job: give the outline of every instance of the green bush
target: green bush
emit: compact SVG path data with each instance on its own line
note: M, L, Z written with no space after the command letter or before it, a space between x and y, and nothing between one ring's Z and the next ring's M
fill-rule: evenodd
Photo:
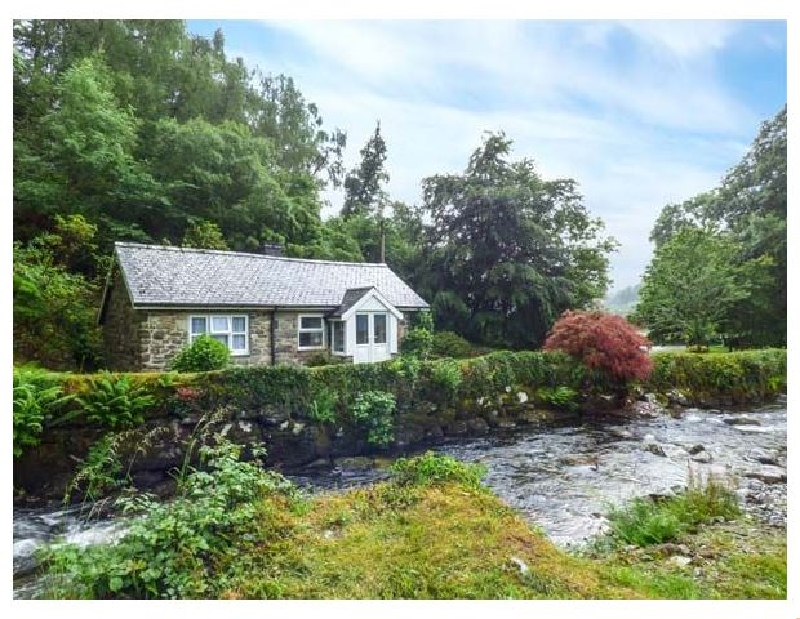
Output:
M346 362L343 357L333 355L327 352L323 353L318 353L309 358L305 363L306 367L316 367L341 364Z
M180 497L167 503L158 503L145 494L119 500L127 513L140 516L131 520L127 534L117 544L82 547L72 544L55 546L45 555L44 563L55 586L52 597L93 599L118 598L136 599L212 597L225 590L226 582L218 576L225 566L232 566L243 556L240 549L265 534L264 524L272 519L267 504L262 501L267 496L281 497L293 510L302 507L302 499L295 487L278 473L265 471L257 462L240 462L240 446L223 443L213 448L204 448L201 452L208 471L193 470L182 480ZM280 535L280 523L275 523L276 533Z
M439 388L450 394L454 394L461 384L462 380L461 368L459 362L451 359L444 359L431 365L431 376L434 386Z
M555 388L544 387L537 389L535 395L536 399L542 402L553 406L560 409L572 410L576 410L578 405L578 392L568 387L560 386Z
M327 389L320 392L312 403L309 412L309 418L318 423L335 423L337 419L336 410L337 397L335 393Z
M434 339L433 330L433 322L431 314L428 310L416 313L413 323L406 334L401 343L400 350L401 354L405 356L412 356L422 360L426 360L430 357Z
M431 354L433 358L444 358L448 357L457 359L475 357L479 354L477 349L465 339L459 335L451 331L436 331L433 336Z
M81 414L88 422L115 429L129 428L141 424L144 420L143 413L155 403L155 397L148 393L147 387L134 385L129 375L115 375L104 371L94 382L93 389L84 395L74 398L83 410Z
M370 391L358 394L350 410L351 417L359 424L367 428L367 441L370 445L381 446L386 446L394 440L393 429L393 416L396 406L395 398L393 394L381 391Z
M726 395L740 402L750 399L769 397L786 390L787 354L786 349L766 349L725 353L708 353L701 355L689 353L658 353L653 355L654 369L644 387L655 392L666 392L672 389L677 389L692 397L698 398Z
M423 455L414 457L409 459L401 458L394 462L390 470L392 479L395 483L403 485L429 485L450 482L455 482L471 488L481 488L481 480L486 473L485 467L478 464L464 463L450 456L437 455L433 452L429 451Z
M22 455L24 447L38 445L46 420L50 417L52 412L71 400L71 396L63 396L63 387L55 382L48 371L30 368L15 368L13 374L13 454L15 458Z
M226 345L208 335L200 335L190 345L179 352L173 361L171 369L180 372L197 372L219 370L229 365L230 361L230 353Z

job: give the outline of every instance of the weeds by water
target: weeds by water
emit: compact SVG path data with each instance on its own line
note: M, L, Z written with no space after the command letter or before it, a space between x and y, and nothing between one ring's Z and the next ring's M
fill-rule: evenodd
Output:
M676 540L683 533L694 529L701 524L707 524L718 518L725 520L735 518L740 512L735 493L731 489L731 484L709 475L705 480L698 478L690 471L687 492L659 501L643 498L637 498L624 508L612 510L609 515L612 539L620 543L643 546Z

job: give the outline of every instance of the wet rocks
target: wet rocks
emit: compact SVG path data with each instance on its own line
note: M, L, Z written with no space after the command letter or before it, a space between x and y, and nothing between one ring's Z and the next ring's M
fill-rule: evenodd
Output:
M758 480L767 485L783 484L787 483L787 476L786 471L777 467L764 467L764 469L753 471L748 471L744 473L744 477Z
M760 426L761 422L756 419L748 417L729 417L722 420L725 424L736 426Z
M656 443L652 443L645 445L643 449L657 456L666 458L667 456L662 446Z
M705 449L704 445L700 444L696 444L687 449L687 452L691 455L696 455L704 451L705 451Z

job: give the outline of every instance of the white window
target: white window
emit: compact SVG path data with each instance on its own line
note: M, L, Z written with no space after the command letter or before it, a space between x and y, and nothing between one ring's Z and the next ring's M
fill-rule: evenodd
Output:
M369 318L368 314L356 314L356 344L362 345L365 344L369 344Z
M226 345L233 356L249 355L248 320L247 315L210 315L208 316L191 316L189 320L189 339L191 344L198 336L207 334Z
M345 322L341 321L332 321L332 346L333 352L343 353L345 350Z
M304 316L302 315L298 317L298 349L319 349L324 348L324 319L320 316Z
M373 314L373 343L378 344L387 344L387 318L386 314Z

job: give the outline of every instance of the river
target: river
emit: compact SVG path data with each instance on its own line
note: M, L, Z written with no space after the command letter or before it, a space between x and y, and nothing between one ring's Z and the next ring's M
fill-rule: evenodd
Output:
M565 548L579 546L606 529L608 509L638 496L671 494L686 487L690 476L703 477L712 474L735 484L741 504L751 514L770 525L786 527L786 402L784 398L776 404L738 411L707 411L693 409L601 422L589 422L450 442L431 449L470 462L480 462L488 468L485 483L533 524L541 528L553 542ZM34 576L34 550L40 545L60 539L81 544L111 542L125 532L121 523L110 519L86 523L79 509L62 510L14 510L14 598L34 597L40 587ZM291 476L297 484L314 492L331 491L375 482L387 476L386 469L369 466L367 458L344 459L332 468Z

